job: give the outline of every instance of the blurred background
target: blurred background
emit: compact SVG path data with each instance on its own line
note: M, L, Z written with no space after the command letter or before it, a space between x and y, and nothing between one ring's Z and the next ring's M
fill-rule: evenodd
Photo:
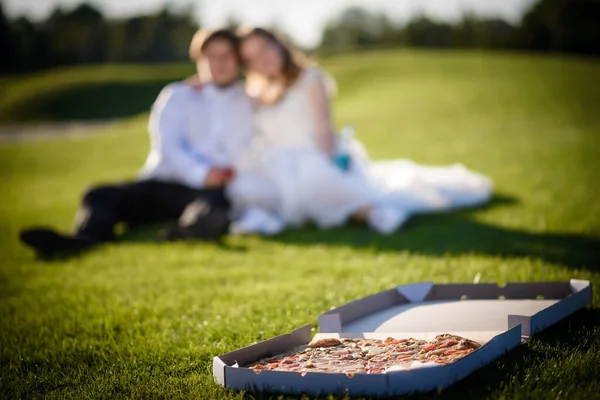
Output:
M193 1L185 0L101 0L85 2L74 0L3 0L0 4L0 43L2 50L0 61L0 125L37 121L92 120L124 117L146 111L162 85L193 73L193 66L186 62L190 38L198 27L214 28L224 26L259 25L275 29L289 37L298 46L320 59L343 53L354 53L385 49L424 48L445 51L452 49L482 49L500 52L548 52L593 57L600 55L600 2L596 0L313 0L300 1L246 0Z

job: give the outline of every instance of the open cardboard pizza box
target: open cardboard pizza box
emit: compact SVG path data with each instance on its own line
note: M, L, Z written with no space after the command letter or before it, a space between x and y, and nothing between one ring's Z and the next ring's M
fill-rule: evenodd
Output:
M219 384L230 389L291 394L307 393L312 395L345 394L353 396L390 396L443 388L463 378L517 346L532 335L563 319L592 301L592 287L588 281L572 280L568 282L533 283L511 283L501 286L494 284L434 284L428 282L402 286L355 301L329 311L319 317L319 330L315 338L331 337L384 339L388 337L432 340L437 334L448 333L454 334L482 343L482 348L451 364L421 367L381 374L357 374L353 375L312 372L302 375L296 372L264 371L258 373L244 367L263 358L283 353L311 341L311 325L306 325L291 332L214 358L213 363L213 375Z

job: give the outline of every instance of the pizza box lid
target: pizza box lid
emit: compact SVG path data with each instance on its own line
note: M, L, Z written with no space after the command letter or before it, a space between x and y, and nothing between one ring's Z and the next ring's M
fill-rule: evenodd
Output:
M434 284L429 282L405 285L357 300L329 311L319 317L320 332L314 337L361 337L383 339L387 337L429 339L440 333L452 333L480 342L482 347L468 356L448 365L426 366L383 374L354 374L308 373L303 375L295 372L265 371L258 373L243 367L260 359L285 352L311 342L311 325L307 325L285 334L213 358L213 375L217 383L229 389L292 394L308 393L312 395L345 394L355 396L390 396L433 390L449 386L519 345L527 337L559 321L592 301L592 287L588 281L572 280L568 282L494 284Z
M566 317L592 301L592 288L589 281L572 279L566 282L541 282L509 283L503 286L494 283L474 284L436 284L428 282L404 285L357 300L333 309L319 316L318 320L320 331L328 333L343 332L389 332L400 333L404 332L501 331L520 325L523 338L527 338Z

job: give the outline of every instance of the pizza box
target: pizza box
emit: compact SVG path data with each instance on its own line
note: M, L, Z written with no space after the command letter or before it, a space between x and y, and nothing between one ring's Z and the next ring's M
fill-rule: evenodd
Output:
M260 359L288 351L311 341L311 325L305 325L292 332L213 358L213 374L216 382L228 389L289 394L305 393L312 395L345 394L353 396L390 396L433 390L446 387L463 378L517 346L529 337L584 307L592 301L592 287L588 281L572 280L568 282L493 284L435 284L428 282L402 286L363 298L331 310L319 316L319 331L314 338L332 337L384 339L388 337L432 340L437 334L448 333L455 334L481 343L482 347L466 357L448 365L418 364L415 368L378 374L357 374L353 375L311 372L306 374L294 372L268 371L255 372L244 367Z

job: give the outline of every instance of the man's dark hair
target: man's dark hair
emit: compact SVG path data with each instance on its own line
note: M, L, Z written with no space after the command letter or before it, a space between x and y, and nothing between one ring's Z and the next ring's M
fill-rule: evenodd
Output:
M229 43L234 51L239 62L241 63L240 48L240 38L236 33L228 29L222 29L210 32L205 30L198 30L192 39L190 46L189 53L191 60L196 61L201 58L203 54L211 43L217 40L223 40Z

